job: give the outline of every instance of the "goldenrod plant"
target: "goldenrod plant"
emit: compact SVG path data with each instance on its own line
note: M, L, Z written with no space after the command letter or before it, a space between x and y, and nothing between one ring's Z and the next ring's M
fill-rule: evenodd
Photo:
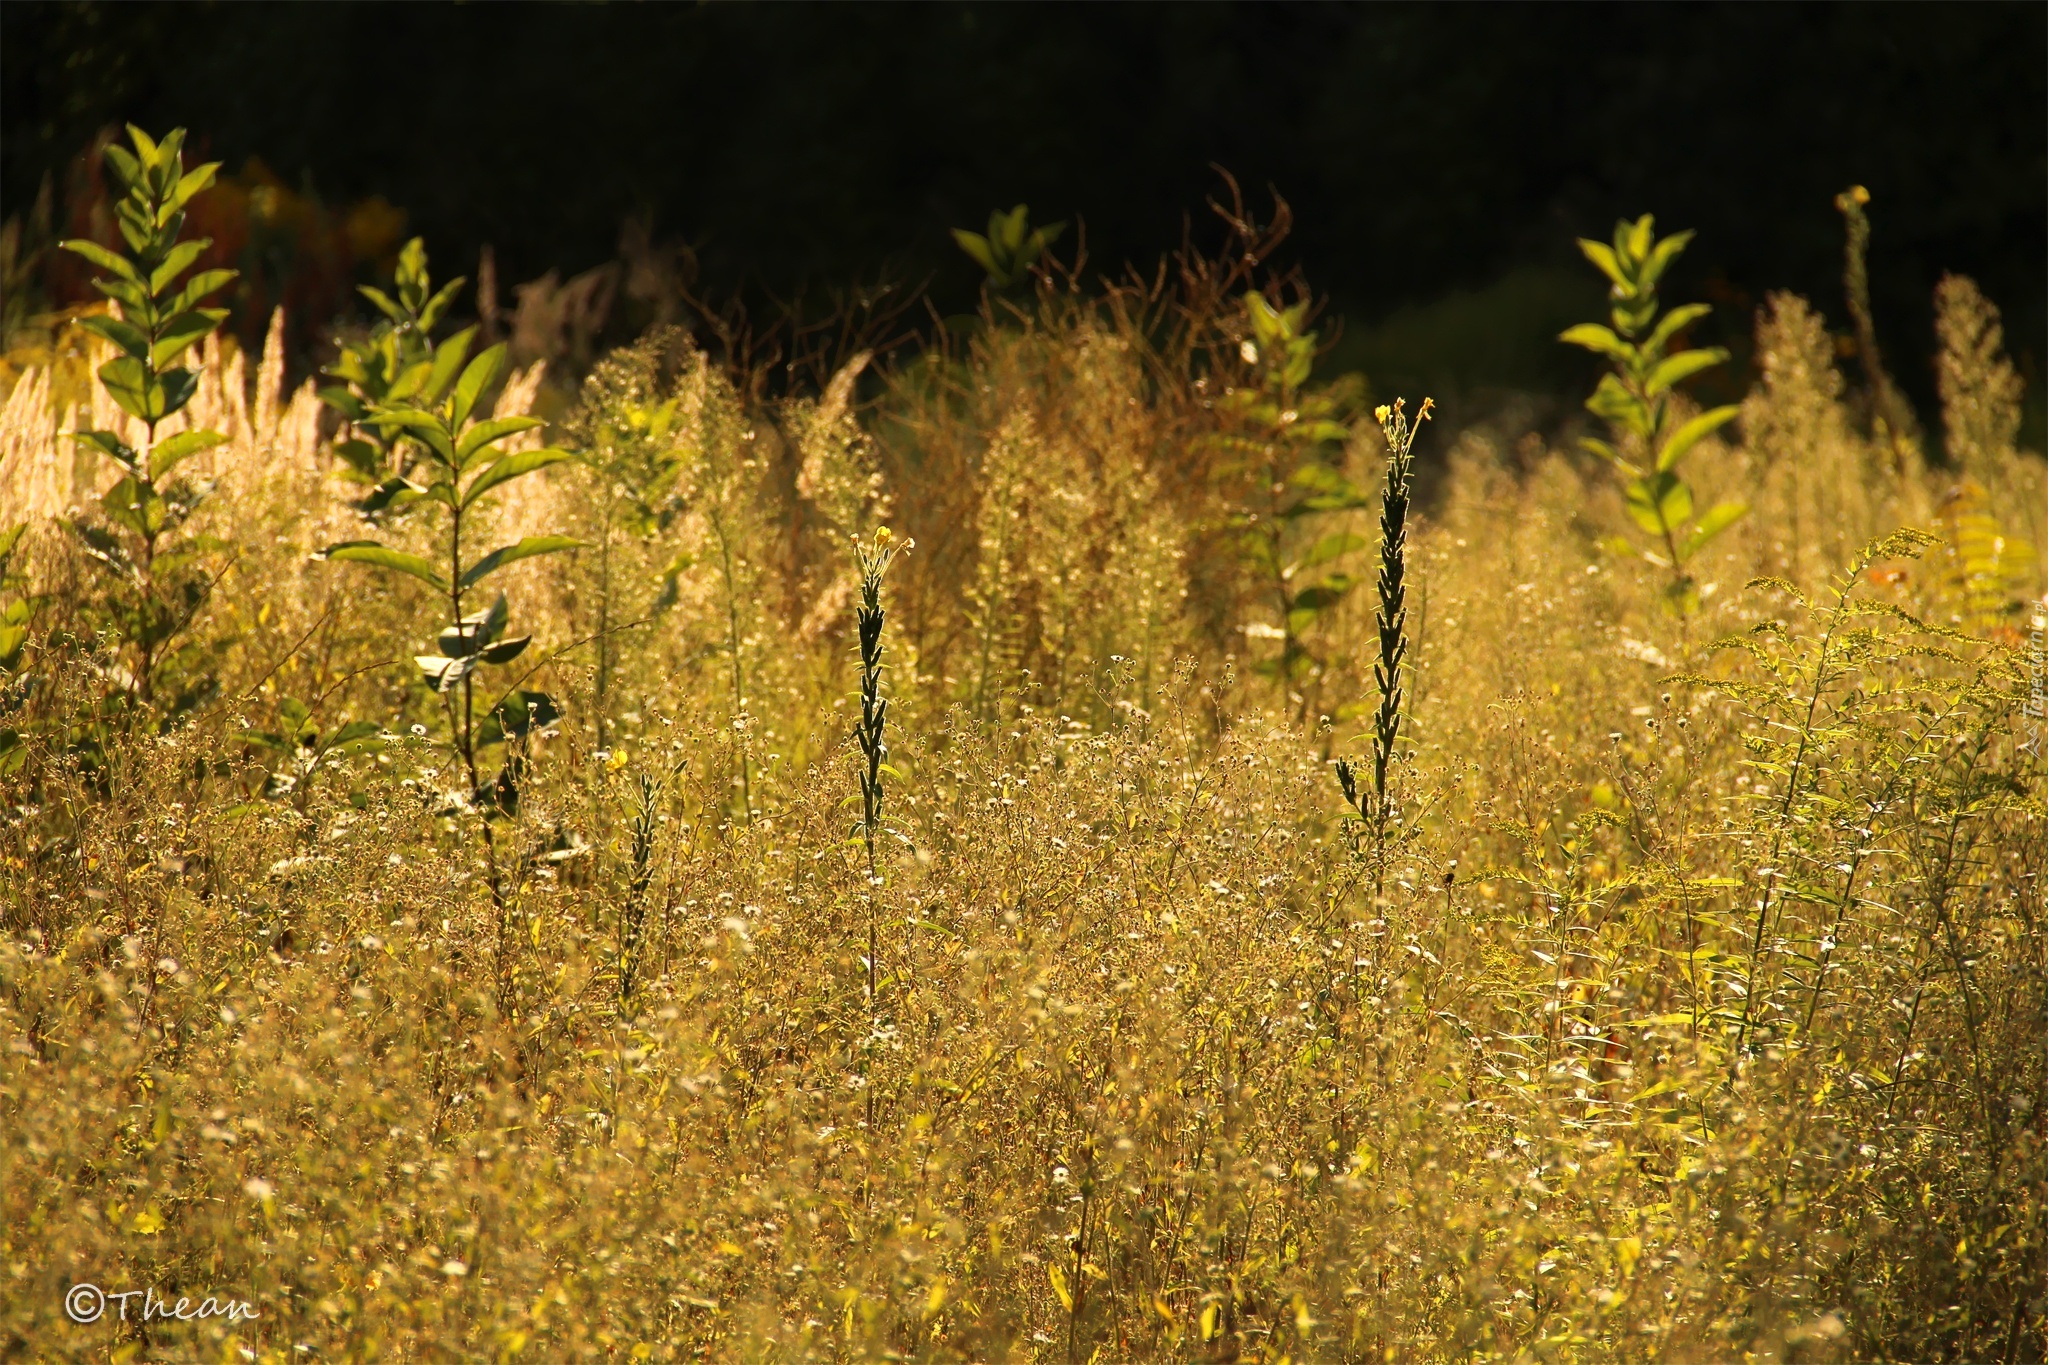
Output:
M1835 197L1834 204L1845 223L1844 294L1854 328L1855 349L1870 388L1873 431L1878 444L1892 451L1895 461L1918 460L1922 444L1920 426L1910 404L1883 363L1869 290L1867 261L1872 229L1867 209L1872 199L1867 187L1854 184Z
M215 268L188 275L212 241L206 238L180 240L189 204L214 181L218 162L183 169L184 129L175 129L160 142L130 124L131 150L113 142L105 150L105 164L120 196L115 213L126 254L81 238L61 245L106 272L92 282L117 311L80 319L80 325L112 344L120 354L98 367L98 378L116 405L144 428L139 447L112 430L79 430L73 439L117 465L122 477L97 500L105 521L68 523L109 586L108 611L129 657L110 676L136 704L155 702L159 671L204 607L218 578L204 562L221 544L213 537L180 534L212 489L211 482L172 477L180 463L227 440L219 431L187 428L158 438L159 427L189 406L198 388L198 374L180 363L190 349L216 330L228 312L202 302L232 281L236 272ZM213 688L210 677L192 677L165 708L171 716L186 712Z
M1617 223L1612 244L1580 238L1580 250L1611 281L1611 326L1585 322L1566 330L1559 339L1607 357L1614 365L1586 402L1587 409L1610 424L1613 440L1586 439L1585 446L1611 463L1622 477L1629 515L1657 546L1635 552L1669 574L1667 601L1681 612L1698 610L1698 586L1685 566L1697 553L1746 513L1747 504L1731 500L1697 512L1692 488L1679 474L1680 461L1701 441L1741 415L1738 405L1723 405L1689 416L1674 402L1681 382L1728 360L1722 347L1670 349L1686 328L1712 311L1707 304L1686 304L1658 316L1657 283L1694 236L1688 231L1657 239L1651 214Z

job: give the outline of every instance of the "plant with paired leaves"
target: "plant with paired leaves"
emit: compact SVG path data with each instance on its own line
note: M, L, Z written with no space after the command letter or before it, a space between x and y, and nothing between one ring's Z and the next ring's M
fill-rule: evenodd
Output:
M1613 364L1584 406L1609 424L1614 440L1585 439L1585 447L1609 461L1625 480L1624 491L1631 518L1660 544L1645 551L1618 537L1615 546L1671 573L1665 600L1681 613L1696 609L1700 595L1685 565L1708 543L1747 512L1744 502L1724 502L1696 515L1693 489L1678 475L1679 462L1696 444L1740 414L1736 406L1721 406L1682 418L1672 403L1678 383L1726 361L1729 353L1720 347L1670 349L1682 330L1712 310L1705 303L1680 306L1658 318L1657 282L1694 236L1689 230L1657 240L1651 214L1632 222L1617 222L1612 245L1580 238L1580 250L1610 279L1611 327L1589 322L1565 330L1559 339L1607 357Z
M339 356L326 373L344 383L321 390L321 399L350 422L350 434L335 445L349 479L372 490L355 506L372 517L394 507L406 489L416 443L406 440L402 431L375 423L371 416L379 406L401 405L419 394L434 372L436 349L431 333L466 280L460 277L433 291L423 239L414 238L400 250L395 279L396 299L375 287L362 286L360 292L384 315L364 339L342 341Z
M986 236L963 229L952 229L952 235L957 244L987 272L990 282L999 290L1008 289L1027 278L1030 270L1064 231L1064 221L1032 229L1028 223L1028 206L1019 204L1006 214L998 210L990 213Z
M1307 717L1324 663L1306 644L1306 633L1357 584L1334 564L1370 543L1348 528L1325 529L1324 517L1371 506L1370 497L1346 476L1342 466L1344 446L1352 431L1346 416L1357 394L1346 386L1309 386L1318 334L1304 328L1310 306L1304 302L1279 310L1257 291L1243 297L1251 334L1240 342L1240 357L1254 369L1256 383L1227 390L1224 402L1247 434L1223 438L1253 490L1231 519L1244 554L1278 616L1279 625L1254 625L1246 633L1280 641L1279 655L1255 662L1255 670L1274 679L1284 695L1300 688L1297 719Z
M1425 398L1412 425L1400 400L1375 410L1388 451L1381 505L1381 543L1376 622L1379 654L1373 670L1379 697L1373 728L1373 779L1370 791L1361 791L1356 770L1348 760L1340 759L1334 764L1341 791L1359 820L1372 827L1378 869L1383 872L1385 843L1392 810L1388 793L1388 776L1398 738L1404 698L1404 664L1408 648L1406 596L1406 524L1412 487L1414 439L1420 422L1430 418L1434 400Z
M477 556L464 538L485 496L510 481L572 457L553 447L506 452L501 442L544 423L531 415L477 419L478 404L503 367L505 348L501 343L468 360L473 328L437 346L428 373L406 387L404 397L370 406L364 419L398 443L411 447L397 456L425 482L403 477L385 505L431 504L442 509L446 554L441 563L376 541L358 540L330 546L317 557L333 561L360 563L423 581L443 597L448 624L438 633L431 653L415 657L423 678L442 701L451 747L465 768L473 803L486 814L485 835L489 842L489 815L516 813L524 739L533 727L549 724L561 714L549 694L511 689L479 712L474 695L479 667L509 664L528 648L530 636L507 637L509 610L502 592L486 609L471 610L473 598L488 577L516 561L575 547L581 543L565 535L529 536ZM508 746L498 772L486 782L479 757L495 746Z
M148 704L169 649L203 609L213 582L199 567L199 558L219 544L210 538L178 534L213 487L209 481L172 478L179 463L228 439L217 431L187 429L157 440L158 427L187 407L197 390L198 376L178 362L226 318L227 310L199 305L236 277L233 270L208 269L185 278L212 240L178 240L190 201L214 182L218 162L183 170L184 129L174 130L159 143L130 124L133 150L111 143L104 157L121 197L114 212L128 255L84 239L61 244L107 273L92 281L119 313L84 317L79 324L111 343L121 353L98 368L98 377L117 406L143 424L146 436L139 450L110 430L80 430L73 439L117 464L123 477L99 499L106 524L67 523L111 585L110 611L133 661L116 675L130 699ZM204 679L190 684L169 709L175 714L196 704L210 688Z

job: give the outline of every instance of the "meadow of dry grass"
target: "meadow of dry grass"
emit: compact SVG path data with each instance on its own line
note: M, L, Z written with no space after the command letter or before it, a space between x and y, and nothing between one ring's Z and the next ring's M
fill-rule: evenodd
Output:
M1317 663L1292 680L1261 669L1281 631L1231 532L1257 481L1226 457L1243 315L1189 306L1176 332L1136 288L1103 302L1056 290L878 378L853 360L817 398L767 404L673 333L602 363L551 439L588 455L512 485L492 515L507 532L573 532L586 546L501 575L563 720L534 738L517 816L496 819L490 857L411 660L433 628L426 589L309 556L354 532L313 402L212 353L196 418L233 438L210 453L213 590L179 667L217 686L175 725L119 704L119 660L89 567L55 520L106 480L59 435L75 424L42 371L20 380L0 434L0 526L29 522L10 595L36 603L0 721L20 736L0 780L0 1360L790 1360L2039 1361L2048 1350L2048 769L2041 752L2043 460L2014 448L2018 394L1973 289L1942 294L1947 450L1875 442L1814 309L1782 295L1758 319L1759 376L1739 424L1695 452L1690 477L1753 510L1696 563L1704 605L1674 616L1653 567L1601 547L1630 524L1612 476L1583 454L1466 433L1410 525L1411 683L1384 847L1345 820L1330 760L1354 754L1376 694L1369 548L1348 560L1365 585L1304 626ZM885 524L916 542L885 583L889 766L874 880L860 841L852 539ZM64 1294L78 1283L249 1301L254 1321L69 1322ZM291 698L317 734L374 721L379 742L309 764L248 741L292 726ZM1385 447L1358 421L1340 462L1374 488ZM1327 514L1370 539L1371 510ZM536 374L498 401L524 411Z

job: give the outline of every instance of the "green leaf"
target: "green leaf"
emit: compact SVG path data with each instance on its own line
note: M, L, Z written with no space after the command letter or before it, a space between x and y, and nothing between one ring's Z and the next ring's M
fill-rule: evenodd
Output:
M110 520L140 536L146 537L162 525L163 500L153 490L133 476L122 478L99 498L101 507Z
M552 447L507 454L489 466L471 483L460 499L461 507L467 508L488 491L512 479L545 467L569 460L571 456L566 452Z
M203 429L178 433L157 443L150 454L149 473L153 480L161 478L179 463L193 454L224 444L229 438L222 433Z
M1618 287L1629 287L1631 283L1623 270L1621 263L1614 250L1606 244L1590 239L1580 238L1577 243L1583 254Z
M508 564L527 558L578 547L583 543L571 537L557 535L528 536L511 545L492 551L462 575L461 586L467 589Z
M1296 570L1313 568L1368 547L1371 543L1364 536L1349 532L1337 532L1322 537L1297 561Z
M1290 611L1318 613L1338 603L1356 585L1347 577L1339 575L1302 591L1293 597Z
M506 352L506 344L500 343L486 349L467 365L455 386L452 426L460 427L466 422L484 391L496 378L502 367Z
M957 228L952 230L952 236L958 246L1000 284L1008 284L1008 278L997 264L987 238L979 234Z
M169 199L168 207L173 212L183 209L193 198L213 184L220 162L202 164L183 175L178 182Z
M152 363L160 368L175 361L191 346L213 331L228 316L227 309L197 309L180 312L165 321L160 329L151 357Z
M1711 306L1703 304L1690 304L1673 309L1662 318L1642 347L1647 354L1659 354L1662 349L1676 333L1692 322L1710 313Z
M497 642L481 651L480 658L485 664L500 665L509 662L518 657L527 648L531 641L532 636L521 636Z
M478 662L476 656L449 657L436 655L432 656L415 656L416 665L420 668L423 680L440 693L447 693L473 672Z
M425 491L421 486L401 477L392 477L377 484L368 495L357 504L358 510L371 515L390 509L403 506L424 495Z
M162 383L150 371L142 359L124 355L100 366L98 375L109 394L123 410L145 421L159 421L165 414L167 398Z
M126 321L105 315L92 315L79 318L78 325L108 340L128 356L141 361L150 356L150 343L148 337L141 329Z
M1692 516L1693 502L1689 487L1670 471L1657 471L1645 478L1632 481L1625 491L1630 516L1646 531L1661 536L1668 530L1675 530Z
M1650 397L1665 392L1692 375L1722 363L1728 359L1729 354L1724 348L1715 347L1682 351L1664 359L1652 371L1645 384L1645 391Z
M360 746L366 741L380 738L382 733L379 726L371 722L358 720L346 723L330 737L326 747L333 751Z
M138 285L145 284L139 272L131 262L114 252L96 243L82 239L70 239L61 243L61 248L83 257L97 266L111 272L120 278Z
M445 466L455 467L455 450L443 421L437 415L415 408L394 408L378 407L371 418L372 424L389 429L394 428L411 435L425 445Z
M437 638L437 647L442 655L449 658L461 658L478 654L501 635L509 619L507 600L501 592L490 608L464 617L459 624L442 629Z
M485 446L510 435L544 426L546 420L533 416L506 416L479 422L464 431L455 446L456 459L459 466L466 467L474 455Z
M368 415L368 409L361 397L346 387L332 386L319 390L318 396L323 403L339 412L350 421L360 425Z
M1638 274L1639 285L1645 290L1651 290L1671 263L1686 247L1696 234L1691 230L1682 231L1662 239L1651 249L1647 229L1643 229L1641 236L1642 244L1638 254L1644 262Z
M423 334L431 331L466 282L466 277L457 277L445 285L423 304L419 312L417 328Z
M1584 403L1588 411L1647 440L1654 434L1654 421L1648 405L1628 390L1614 374L1602 375L1593 395Z
M1740 407L1725 405L1701 413L1680 426L1664 445L1657 458L1657 469L1669 470L1699 441L1740 415Z
M189 310L207 295L216 291L237 278L239 271L218 268L202 271L188 281L170 306L173 312Z
M398 572L417 578L443 592L449 587L429 562L422 557L397 550L373 541L351 541L330 546L314 555L314 559L365 564Z
M1717 505L1700 516L1681 545L1681 559L1688 559L1713 539L1742 518L1749 511L1746 503L1730 502Z
M172 247L160 264L152 271L149 282L149 290L152 295L161 295L176 278L192 265L211 243L210 238L183 241Z
M472 327L452 336L437 347L429 374L422 391L422 396L429 402L438 401L461 371L476 329Z
M381 453L371 442L358 438L353 438L336 444L335 453L342 459L353 475L364 481L376 481L382 472Z
M1605 355L1624 363L1634 361L1638 349L1621 338L1610 328L1594 323L1585 323L1571 327L1559 335L1558 341Z
M137 468L140 457L138 453L119 439L114 433L101 430L81 430L70 433L74 440L111 458L131 469Z
M371 286L359 286L359 292L390 319L394 322L404 322L406 318L405 311L380 290Z

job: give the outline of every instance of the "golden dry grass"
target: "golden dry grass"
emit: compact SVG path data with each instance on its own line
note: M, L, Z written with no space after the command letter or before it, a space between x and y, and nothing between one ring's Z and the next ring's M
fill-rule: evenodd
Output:
M500 946L471 814L442 814L454 772L406 663L429 630L420 594L306 556L348 529L309 418L266 377L244 415L237 358L209 367L221 491L201 516L232 548L201 629L220 692L181 726L89 721L108 685L86 569L47 517L81 498L40 377L17 388L0 451L7 515L34 517L27 564L40 607L0 848L0 1360L247 1360L2034 1360L2048 1350L2048 817L2029 670L2040 670L2041 570L2018 543L2048 505L2039 457L2014 450L1978 300L1949 291L1950 392L1974 407L1953 467L1871 446L1807 304L1773 299L1740 441L1702 446L1692 477L1755 506L1697 570L1713 589L1695 618L1663 611L1654 570L1597 546L1628 523L1612 482L1575 453L1463 437L1410 539L1415 676L1395 789L1403 816L1384 863L1348 833L1327 761L1357 742L1352 720L1295 725L1296 701L1251 666L1272 645L1223 527L1240 489L1202 453L1225 421L1191 359L1127 315L1060 297L898 372L861 408L851 369L816 401L765 409L674 336L610 362L567 431L590 448L630 407L675 402L675 514L650 529L623 516L620 486L565 464L533 478L496 515L513 531L574 529L592 548L507 571L514 608L548 651L611 627L600 741L595 648L563 653L541 678L566 704L498 847L511 851L510 949ZM888 584L892 762L878 887L855 840L850 538L883 520L918 542ZM273 729L283 697L388 727L382 751L331 763L276 801L246 728ZM62 1300L73 1283L249 1299L256 1322L71 1324ZM1372 605L1362 589L1316 623L1321 710L1371 695ZM1381 451L1363 428L1345 458L1369 486ZM865 997L869 897L881 928L874 1002ZM1907 526L1928 531L1861 566L1860 547ZM619 980L632 924L645 941L629 998Z

